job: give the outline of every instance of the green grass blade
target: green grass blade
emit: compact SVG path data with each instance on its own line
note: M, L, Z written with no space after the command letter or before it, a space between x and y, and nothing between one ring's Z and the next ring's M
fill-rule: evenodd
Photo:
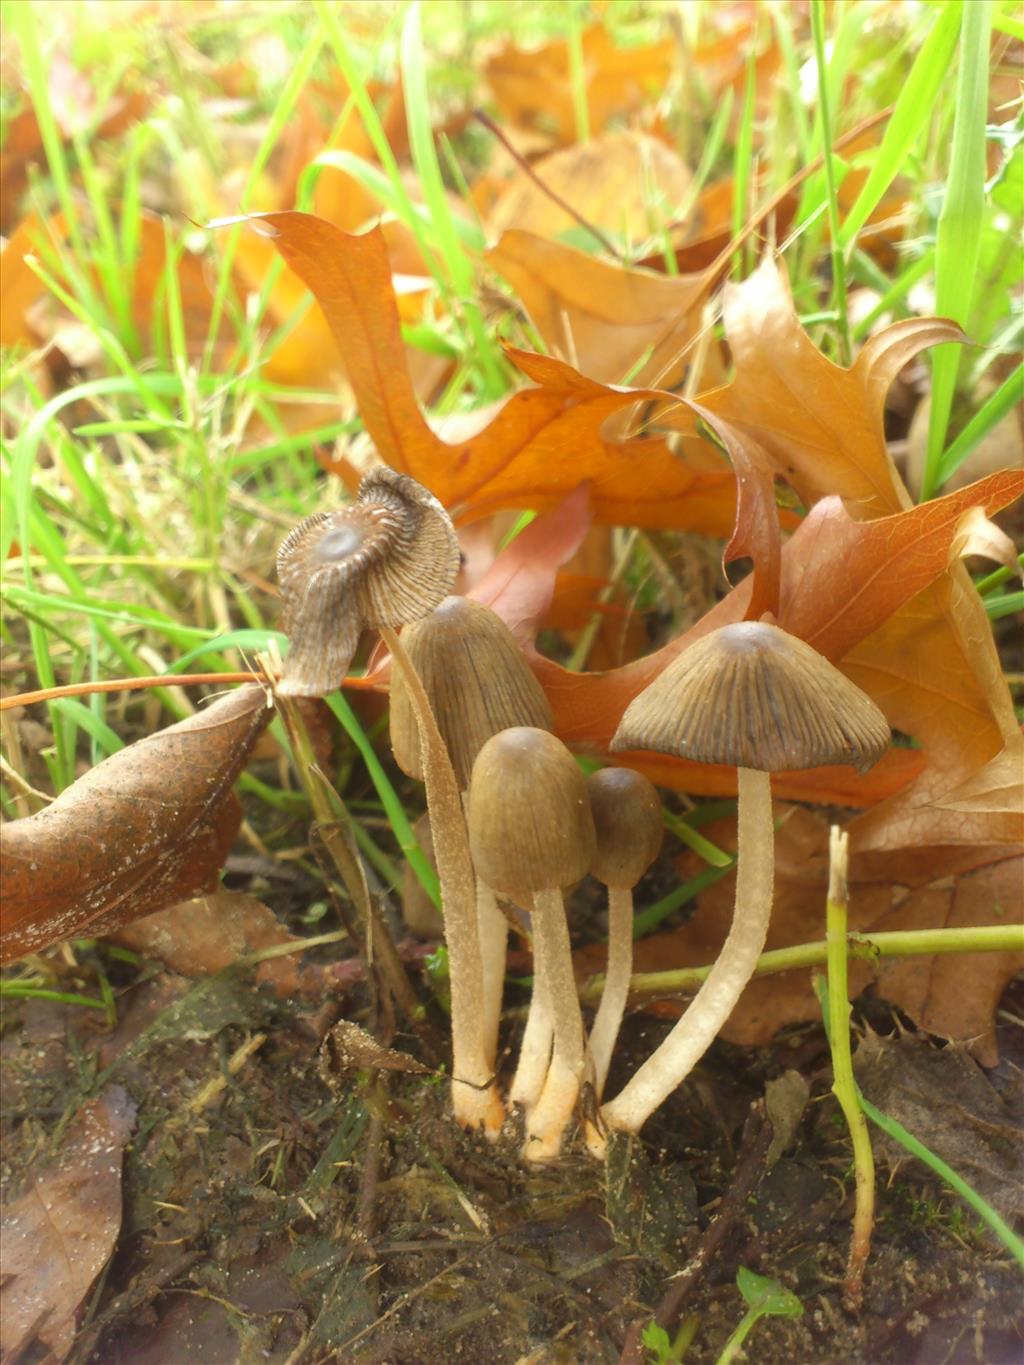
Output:
M946 0L911 69L887 126L868 178L846 217L839 235L840 245L845 249L849 247L900 171L930 116L952 59L960 26L962 0Z
M1024 402L1024 366L1018 366L990 396L975 415L942 455L936 473L936 485L940 486L951 477L984 437L1017 406Z
M938 223L936 245L936 312L966 325L974 293L985 208L986 157L985 152L989 66L989 41L992 0L973 0L964 7L951 162L944 201ZM938 472L954 396L961 351L958 344L946 344L932 349L932 389L927 451L920 500L930 499L939 484Z
M399 797L395 791L359 721L344 695L339 691L325 698L327 704L361 754L369 776L379 796L398 843L424 890L438 909L442 909L438 878L417 840Z

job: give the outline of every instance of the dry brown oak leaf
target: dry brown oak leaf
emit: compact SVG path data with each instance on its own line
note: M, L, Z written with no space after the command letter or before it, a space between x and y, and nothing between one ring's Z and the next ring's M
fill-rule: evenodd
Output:
M0 1359L12 1360L35 1342L46 1350L45 1362L62 1362L71 1349L76 1331L76 1316L91 1286L112 1253L120 1230L122 1213L121 1173L123 1150L134 1126L135 1106L120 1086L113 1086L81 1107L62 1139L57 1162L52 1168L32 1174L21 1194L7 1205L0 1227L3 1250L3 1284L0 1290Z
M222 697L188 719L127 746L84 775L41 812L0 828L0 872L4 891L0 914L0 961L5 962L77 934L102 932L200 892L215 889L218 874L240 824L241 809L231 789L270 713L263 688L248 685Z

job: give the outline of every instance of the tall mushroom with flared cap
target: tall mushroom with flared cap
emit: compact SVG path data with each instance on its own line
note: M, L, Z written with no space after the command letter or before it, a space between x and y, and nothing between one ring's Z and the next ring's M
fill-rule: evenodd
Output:
M477 927L475 883L461 803L452 767L421 683L394 628L421 618L441 601L451 589L459 567L459 548L451 522L441 504L414 480L383 466L364 477L355 502L330 514L315 514L294 529L279 548L278 568L290 645L279 689L284 696L320 696L340 685L364 627L376 627L392 655L395 671L403 677L416 718L428 804L437 814L434 839L450 963L453 1061L452 1101L456 1119L467 1128L481 1127L493 1138L500 1131L504 1112L478 1028L483 1006L482 972Z
M565 746L548 731L518 726L493 736L481 749L474 764L469 792L469 834L476 870L492 888L531 910L536 973L550 1013L553 1033L551 1060L539 1099L527 1116L527 1138L523 1155L537 1162L556 1157L579 1094L585 1060L582 1017L577 993L562 891L585 875L594 856L595 832L583 774Z
M475 759L485 742L500 731L519 725L549 730L554 726L550 704L508 626L488 607L461 596L448 596L431 613L403 630L401 638L409 659L420 678L452 762L458 789L466 793ZM505 970L508 925L491 888L477 873L477 913L483 983L483 1010L479 1023L485 1054L491 1067L495 1066ZM390 729L394 759L409 776L422 779L418 726L401 672L392 679Z
M845 762L865 771L883 754L891 738L887 721L873 701L806 643L765 622L743 622L718 629L685 650L628 707L611 744L612 750L649 749L702 762L737 765L739 794L736 898L731 930L711 972L684 1015L662 1043L600 1115L606 1129L634 1132L685 1078L725 1023L754 971L766 937L773 894L774 852L770 773Z
M416 481L383 465L364 476L355 501L331 513L315 513L293 529L280 546L276 561L284 608L283 627L290 641L279 691L284 695L321 697L339 686L351 662L364 628L395 628L421 618L449 593L459 569L460 551L451 521L442 505Z

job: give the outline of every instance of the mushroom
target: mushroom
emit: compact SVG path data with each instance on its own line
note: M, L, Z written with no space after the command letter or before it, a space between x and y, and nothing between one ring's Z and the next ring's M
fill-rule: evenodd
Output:
M504 730L483 744L474 764L469 792L469 835L475 866L488 885L531 911L536 971L552 1024L552 1053L541 1095L528 1116L524 1156L537 1162L556 1156L579 1093L585 1065L583 1026L573 968L562 890L585 876L594 856L595 832L584 776L566 747L547 731L527 726Z
M422 617L449 593L459 569L460 552L452 524L443 506L420 484L384 465L364 476L355 501L333 512L312 514L292 530L278 549L277 568L284 607L283 627L290 640L279 692L286 696L322 696L338 687L347 671L364 627L397 627Z
M452 524L440 502L412 479L383 466L364 477L355 502L331 514L315 514L291 531L278 552L278 569L290 646L279 691L286 696L320 696L340 685L364 627L375 626L392 655L396 674L403 678L416 719L428 805L435 814L434 839L451 972L453 1072L452 1099L456 1119L468 1128L482 1127L493 1139L500 1130L505 1113L478 1032L483 996L473 871L464 817L452 767L424 691L394 628L425 615L449 592L458 570L460 554Z
M594 1072L593 1084L597 1100L602 1096L612 1054L624 1011L632 970L633 890L658 855L663 839L661 804L653 784L641 774L627 768L605 768L590 775L587 784L596 835L596 851L589 871L608 888L608 959L600 1003L590 1032L589 1045Z
M866 771L889 746L890 726L875 703L808 644L764 621L732 624L712 632L681 653L627 709L611 744L612 750L649 749L709 763L735 764L738 768L738 832L735 910L729 934L712 970L686 1012L658 1048L599 1115L605 1129L635 1132L692 1070L728 1018L753 972L765 941L772 901L774 860L770 773L846 762Z
M448 596L433 612L403 630L401 639L410 660L420 678L451 760L459 790L465 793L476 756L485 742L503 729L519 725L551 730L553 722L550 704L508 626L486 606L461 596ZM478 875L475 891L483 986L483 1011L479 1021L485 1056L495 1068L505 970L508 923L485 879ZM390 730L395 761L410 777L421 778L418 729L401 673L392 680Z

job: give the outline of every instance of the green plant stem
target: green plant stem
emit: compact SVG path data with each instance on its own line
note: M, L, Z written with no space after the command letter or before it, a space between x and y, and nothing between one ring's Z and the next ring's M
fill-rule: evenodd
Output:
M826 911L827 939L829 1041L833 1070L833 1092L843 1112L851 1135L855 1180L855 1206L851 1242L844 1284L844 1296L849 1306L856 1308L861 1302L864 1275L870 1251L875 1208L875 1167L869 1131L854 1077L849 1029L851 1010L848 994L847 957L848 865L848 835L837 826L832 826L830 838L830 877Z
M681 842L713 867L725 869L731 867L735 861L735 857L723 851L684 820L667 810L663 810L662 819L666 828Z
M832 146L833 141L828 89L828 69L825 51L825 27L824 0L812 0L811 9L812 28L817 69L825 179L827 191L827 204L831 243L831 256L833 276L833 307L838 316L838 322L841 364L848 366L852 360L852 349L847 305L846 266L841 240L841 228L834 170Z
M881 1111L861 1093L858 1086L857 1091L858 1101L864 1114L896 1142L918 1159L950 1186L978 1215L990 1228L1020 1267L1024 1271L1024 1240L1017 1236L993 1207L944 1161L896 1120ZM829 988L824 978L817 977L815 984L827 1030L829 1026Z
M880 957L901 957L950 953L1024 951L1024 925L991 925L978 927L912 931L890 931L867 934L852 932L847 936L847 957L875 962ZM662 972L633 974L630 983L630 995L667 995L688 993L697 989L710 973L710 965ZM770 975L785 971L823 965L827 960L827 941L817 941L762 953L758 961L754 976ZM604 978L596 975L584 987L580 998L587 1003L599 999Z

